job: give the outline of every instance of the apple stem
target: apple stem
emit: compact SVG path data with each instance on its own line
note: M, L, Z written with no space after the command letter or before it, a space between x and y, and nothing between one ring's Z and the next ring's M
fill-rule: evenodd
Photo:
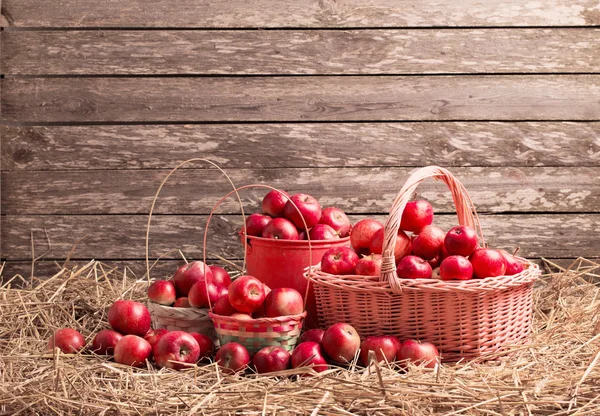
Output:
M513 256L515 256L518 252L520 249L520 248L521 247L517 246L513 253Z

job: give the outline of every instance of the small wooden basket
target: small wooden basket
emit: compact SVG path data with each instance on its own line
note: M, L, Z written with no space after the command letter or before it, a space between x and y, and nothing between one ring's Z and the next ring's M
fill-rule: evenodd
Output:
M361 337L388 334L397 336L401 339L415 339L431 342L439 348L443 361L455 361L474 358L525 342L530 333L532 321L532 285L540 273L538 266L523 258L518 259L524 263L524 271L516 275L464 281L443 281L435 279L402 279L397 276L393 250L404 209L419 184L427 178L443 180L451 191L458 216L459 224L473 227L477 230L484 245L481 226L472 202L465 188L448 170L435 166L418 169L411 175L395 199L386 222L381 275L377 277L331 275L322 271L319 266L308 270L304 276L313 282L320 324L326 327L338 322L346 322L355 327Z

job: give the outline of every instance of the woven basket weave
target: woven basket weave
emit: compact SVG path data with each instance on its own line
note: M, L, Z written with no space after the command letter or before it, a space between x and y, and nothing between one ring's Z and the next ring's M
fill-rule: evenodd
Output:
M464 281L443 281L435 279L402 279L397 276L393 252L402 214L407 203L420 183L427 178L439 179L446 183L452 194L460 225L470 226L478 230L483 245L483 234L474 206L465 188L448 170L433 165L415 171L407 181L394 201L385 225L382 272L378 278L354 275L341 276L324 273L318 266L306 272L304 276L313 282L320 324L325 327L338 322L346 322L355 327L361 337L388 334L397 336L401 339L417 339L430 342L437 346L445 362L476 358L488 353L494 353L505 347L522 344L530 334L532 319L532 291L533 283L540 273L538 266L522 258L518 258L525 266L524 271L516 275Z
M150 312L153 326L154 329L164 328L170 331L178 330L188 332L197 332L208 336L215 341L216 333L212 321L208 315L208 310L204 308L178 308L162 305L152 302L148 302L148 308Z

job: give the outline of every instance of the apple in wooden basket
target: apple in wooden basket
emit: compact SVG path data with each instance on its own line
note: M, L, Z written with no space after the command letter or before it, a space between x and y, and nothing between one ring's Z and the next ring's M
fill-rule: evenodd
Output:
M322 209L317 199L309 195L300 193L291 196L290 200L288 200L284 208L284 216L288 219L299 229L309 229L318 224L322 214Z
M438 350L434 345L428 342L424 342L422 343L416 340L407 340L402 343L396 357L397 360L405 363L410 361L417 365L422 365L426 368L435 368L440 359Z
M230 316L238 312L234 308L230 303L228 294L223 296L222 296L217 300L213 306L212 312L218 315L225 316Z
M244 275L236 279L229 287L229 300L232 306L238 311L247 314L251 314L257 310L263 304L265 297L264 284L254 277L249 275Z
M326 224L317 224L309 230L309 236L312 241L318 240L333 240L341 238L332 227Z
M176 271L173 277L173 282L179 297L184 297L188 296L189 291L194 284L199 281L206 280L210 281L212 278L212 273L209 267L201 261L194 261L182 266Z
M199 346L199 356L198 361L204 358L208 358L212 356L214 349L214 343L212 339L207 335L196 332L190 332L190 335L195 339Z
M321 270L324 272L336 275L347 275L354 274L356 266L359 260L358 254L349 247L333 247L324 252L321 262Z
M154 357L156 364L160 367L165 367L180 370L190 366L185 364L192 364L199 360L200 354L200 348L198 343L192 335L183 331L171 331L161 337L153 348Z
M412 279L423 278L428 279L432 277L432 268L428 261L421 258L413 255L409 255L401 259L397 266L396 270L398 277L406 279Z
M444 242L445 247L449 255L460 255L466 257L470 256L478 247L478 237L476 231L472 227L466 226L455 226L447 233Z
M506 268L506 262L504 256L496 250L485 248L479 248L473 252L469 258L473 268L473 273L474 277L482 279L483 278L501 276L505 274Z
M324 224L331 226L339 237L343 238L348 236L351 228L351 223L349 219L345 213L340 209L336 207L328 207L323 209L319 223Z
M99 355L114 355L114 349L119 340L123 338L123 335L113 330L105 329L98 332L95 336L90 347L91 351Z
M356 274L366 276L379 276L381 272L382 258L382 254L372 254L368 256L365 256L358 261L356 265Z
M411 240L403 230L399 230L397 235L395 247L394 251L394 255L396 263L397 263L404 257L408 255L412 252L412 245ZM384 238L384 229L382 228L375 233L370 243L370 252L376 254L382 254L383 250Z
M151 301L162 305L169 306L175 302L177 297L175 288L174 284L170 281L164 280L157 280L150 285L147 292L148 298Z
M427 225L421 229L412 242L412 250L413 254L427 260L431 260L437 257L441 251L444 245L444 241L446 234L443 229L434 225Z
M316 372L322 372L328 369L328 363L324 356L324 353L320 343L310 342L302 342L296 346L292 353L291 360L292 368L305 367L311 367Z
M284 208L290 197L290 196L287 192L283 191L272 190L268 193L264 197L261 204L262 212L273 217L284 217Z
M70 328L63 328L56 331L50 338L47 344L48 350L52 350L56 347L60 349L64 353L75 353L83 349L85 345L85 340L81 333L74 329Z
M300 342L312 342L321 343L323 336L325 331L322 329L311 329L307 331L306 331L302 334L300 338Z
M151 324L151 316L146 306L141 303L129 300L117 300L110 308L108 312L108 321L111 327L116 331L124 335L129 334L137 335L142 337L149 331Z
M244 370L250 362L250 356L248 351L242 344L231 342L222 346L216 353L215 360L218 364L218 365L224 373L232 374Z
M252 363L258 373L261 374L285 370L290 367L291 359L290 353L282 347L278 346L268 346L258 351L254 356L252 360Z
M370 244L373 237L376 232L384 228L383 224L373 219L363 219L353 226L350 232L350 239L352 248L357 252L366 254L370 253Z
M418 200L416 201L412 201L407 203L401 217L400 229L416 233L424 227L428 225L432 224L434 215L433 208L429 202L424 200Z
M268 238L286 240L298 240L298 231L296 227L292 222L285 218L274 218L264 229L262 235L263 238Z
M161 337L169 332L166 328L159 328L157 329L151 330L146 334L144 335L144 339L150 343L150 344L153 348Z
M443 260L439 268L439 273L441 280L470 280L473 276L473 267L469 260L465 257L457 255L451 255Z
M375 360L378 362L385 361L389 363L393 362L396 358L397 353L401 346L401 342L394 336L385 335L383 336L371 336L362 341L360 348L360 360L365 367L369 364L369 351L373 351L375 354Z
M360 337L355 329L350 324L344 323L335 323L325 330L321 344L329 357L333 361L340 364L347 364L353 360L360 347L361 341Z
M228 272L223 268L219 266L215 265L210 265L209 267L212 273L212 282L217 285L223 287L228 288L231 283L231 278Z
M152 347L148 341L141 337L136 335L126 335L116 344L114 352L114 360L118 363L135 367L143 367L152 354Z
M277 288L272 290L271 290L264 300L265 315L268 317L274 317L296 315L301 314L304 310L304 303L302 295L296 290L292 288Z
M505 250L499 250L500 253L504 258L506 265L506 269L505 274L511 276L520 273L524 270L524 264L518 259L516 257Z
M273 218L267 215L262 214L258 213L254 213L246 218L246 235L253 236L262 236L265 227L271 222ZM244 228L242 228L241 232L244 232Z

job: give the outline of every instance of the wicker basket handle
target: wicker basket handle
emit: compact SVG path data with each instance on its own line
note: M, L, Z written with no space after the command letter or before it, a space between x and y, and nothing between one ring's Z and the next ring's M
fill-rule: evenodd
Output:
M235 188L217 202L213 208L208 218L204 232L203 243L203 260L206 264L206 250L208 230L209 225L212 218L220 204L234 193L239 197L239 191L250 188L264 188L273 191L273 190L284 194L284 192L268 185L260 184L251 184ZM313 264L312 259L312 246L309 234L307 232L307 238L309 249L309 261L311 265ZM305 229L308 229L307 224L304 217L295 203L291 199L288 199L299 213L305 227ZM245 273L246 254L248 242L246 237L244 240L244 265L243 269ZM310 286L308 284L303 298L304 302L304 308L306 311L306 305ZM243 218L243 225L244 235L247 236L247 231L245 218ZM208 285L207 288L207 296L209 303L209 309L212 309L212 305L210 300L210 296L208 296ZM273 267L277 267L277 265L273 265ZM242 208L242 215L243 213L243 206Z
M446 169L436 166L428 166L417 170L412 173L394 200L384 228L383 259L380 277L380 281L388 281L393 292L397 293L402 291L402 283L396 272L394 250L402 216L406 205L409 201L420 183L424 180L430 178L443 181L451 191L458 218L459 224L472 227L477 231L481 239L481 244L485 246L481 225L473 203L464 185L459 181Z

